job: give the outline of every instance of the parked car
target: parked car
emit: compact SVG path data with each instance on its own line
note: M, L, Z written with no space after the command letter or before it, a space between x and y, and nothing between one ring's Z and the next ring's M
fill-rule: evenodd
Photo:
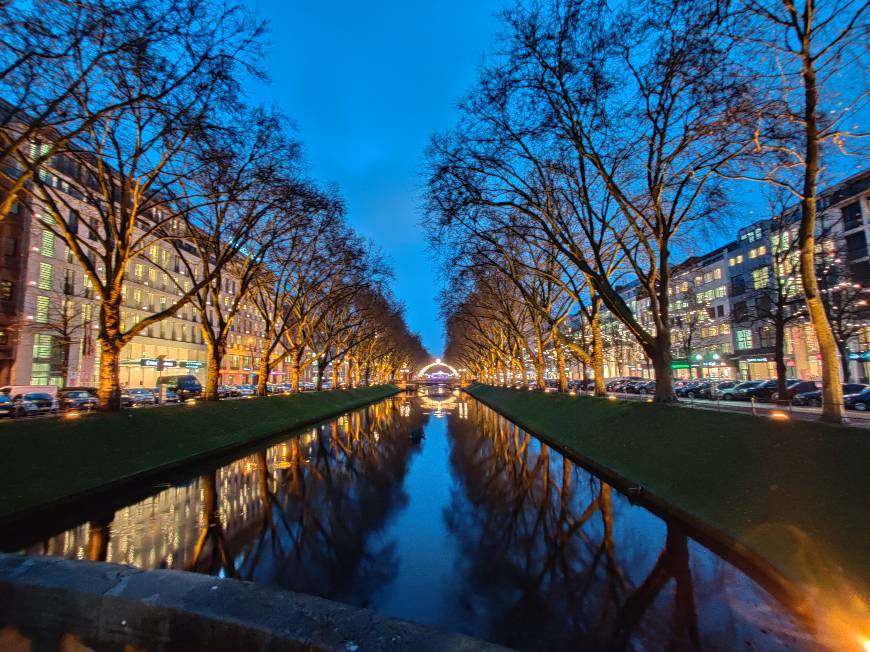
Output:
M844 404L847 409L854 409L860 411L866 411L870 406L870 387L869 387L862 390L861 392L844 396Z
M713 386L709 381L701 381L685 386L675 393L679 396L684 396L691 399L698 398L710 398L711 394L710 393Z
M798 394L813 391L820 389L820 385L815 381L790 381L787 385L786 392L784 399L791 400ZM779 393L776 391L771 394L771 400L776 401L780 399Z
M82 389L62 389L58 394L58 402L61 410L91 410L96 409L98 402L96 395L88 390Z
M176 392L167 386L166 385L165 398L161 402L167 403L178 403L180 399L179 398ZM161 386L159 386L153 390L154 396L159 404L161 401Z
M55 396L58 391L58 387L54 385L12 385L0 387L0 393L5 394L11 397L19 394L23 394L32 392L45 393Z
M638 389L638 393L643 395L647 395L654 394L656 390L656 381L654 380L641 383Z
M121 405L125 407L131 407L145 405L153 405L157 403L157 399L152 390L145 388L130 388L121 391Z
M795 395L792 401L794 405L805 406L821 406L821 388L817 390L799 393ZM860 393L869 386L859 383L844 383L842 386L844 396L856 394Z
M177 394L179 400L185 400L200 396L202 392L202 386L194 375L171 375L161 377L158 381L159 385L165 385Z
M234 388L238 393L239 396L243 397L254 396L256 393L256 387L252 385L239 385Z
M236 387L232 386L224 385L219 385L217 388L217 394L219 399L222 398L237 397L241 395L239 391Z
M731 388L724 390L720 395L721 400L749 400L745 393L749 390L765 381L746 381L738 384Z
M15 416L27 416L31 414L54 413L58 412L58 402L52 394L45 392L30 392L13 396L12 401L14 406Z
M710 393L710 397L714 399L717 398L722 398L722 394L728 390L732 389L739 384L739 381L731 380L727 380L716 383L711 389Z
M15 412L14 404L10 396L4 394L0 394L0 417L5 416L5 417L14 418Z
M770 401L772 396L776 392L777 382L775 379L769 379L761 382L754 386L753 387L747 388L738 394L741 399L746 400L750 400L753 398L760 401Z
M641 388L645 386L648 381L644 380L637 380L626 383L621 390L626 393L637 394L641 394Z

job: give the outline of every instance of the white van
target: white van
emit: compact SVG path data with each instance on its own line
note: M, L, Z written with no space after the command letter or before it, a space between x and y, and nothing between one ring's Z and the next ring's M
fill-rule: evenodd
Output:
M0 393L5 394L11 397L15 395L27 393L34 393L36 392L49 394L53 397L57 397L58 387L55 385L13 385L0 387Z

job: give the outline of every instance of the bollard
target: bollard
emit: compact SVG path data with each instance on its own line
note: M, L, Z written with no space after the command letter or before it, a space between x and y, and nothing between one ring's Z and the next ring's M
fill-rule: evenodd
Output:
M752 414L753 416L757 416L756 405L756 401L754 396L752 396L751 399L751 404Z

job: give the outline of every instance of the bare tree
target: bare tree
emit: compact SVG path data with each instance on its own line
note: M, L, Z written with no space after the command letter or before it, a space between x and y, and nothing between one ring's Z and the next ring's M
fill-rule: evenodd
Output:
M122 325L121 309L124 279L133 261L159 242L172 242L190 238L198 223L197 213L213 199L187 181L202 166L214 163L198 156L207 137L235 105L239 72L259 33L258 27L232 7L206 11L211 5L196 3L192 14L172 14L177 47L171 51L139 48L125 54L110 83L94 93L89 83L75 97L76 105L87 124L66 147L56 149L54 134L39 134L46 139L35 144L31 153L16 149L15 156L29 165L51 153L48 163L40 166L27 190L33 202L44 207L43 220L48 228L64 240L93 287L100 304L98 340L100 353L99 406L105 410L120 409L119 361L122 348L147 327L173 314L212 279L202 274L194 281L172 275L178 299L161 310ZM117 108L105 112L105 95L118 97ZM214 261L212 271L219 269L233 256L227 251L225 259ZM168 266L151 258L167 274Z
M863 0L742 0L743 19L737 23L736 36L747 48L742 59L750 70L749 74L772 90L757 110L759 118L751 136L757 152L764 157L760 168L734 175L764 180L787 190L800 201L801 215L798 236L801 281L808 312L819 346L822 364L822 420L842 422L844 410L837 340L826 312L816 272L815 254L817 243L818 179L824 168L822 155L825 149L833 146L842 149L853 134L848 120L867 102L867 85L843 83L852 73L857 81L867 75L860 61L866 54L868 4Z
M505 17L504 60L485 69L481 82L463 105L463 120L453 134L435 139L430 149L432 206L444 222L460 218L475 221L482 232L493 219L502 227L510 218L503 210L524 215L542 240L551 242L569 258L610 311L622 322L653 361L657 378L656 400L673 401L669 292L672 244L701 219L711 219L726 203L716 175L719 168L747 150L737 128L746 118L742 86L729 59L722 17L713 5L677 2L646 3L613 11L597 2L573 0L507 11ZM613 283L613 250L649 297L650 327L637 318Z

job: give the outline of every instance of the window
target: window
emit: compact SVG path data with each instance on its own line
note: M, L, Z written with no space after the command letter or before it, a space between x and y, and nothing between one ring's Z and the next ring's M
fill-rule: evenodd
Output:
M144 264L140 263L136 263L134 267L134 275L137 280L142 281L144 277L145 269Z
M769 281L769 268L765 267L761 267L752 272L754 289L762 289L768 287Z
M736 331L736 346L738 350L748 349L752 349L752 333L750 329L740 329Z
M52 289L52 278L53 272L51 263L40 262L39 266L38 287L44 290L48 290Z
M703 276L699 275L694 277L694 284L697 286L703 284L704 280L703 281Z
M35 321L38 323L44 323L48 321L48 317L50 302L49 297L43 296L37 296Z
M726 323L722 323L719 328L719 331L721 335L726 335L730 334L731 330L730 325Z
M49 212L44 212L40 217L41 221L46 224L54 224L55 222L54 216Z
M71 209L69 214L68 223L68 229L72 235L77 235L78 233L79 214L75 209Z
M720 268L716 268L713 272L713 276L714 280L720 280L722 277L722 269Z
M159 262L160 256L160 252L159 248L157 244L152 244L149 248L149 257L155 264Z
M11 300L13 297L14 283L11 281L5 280L0 282L0 300Z
M55 248L54 244L55 242L54 234L48 230L43 230L42 236L41 251L42 255L49 257L53 257L55 252Z
M69 295L74 294L75 290L75 271L72 269L66 269L64 273L64 294Z
M139 288L135 288L133 292L133 305L140 306L142 302L142 293Z
M844 225L844 230L848 231L857 227L862 223L860 204L856 202L846 206L841 209L842 217Z
M12 237L4 238L3 249L5 256L17 256L17 239Z
M719 304L716 308L716 316L719 317L724 317L724 305Z
M32 366L32 372L31 385L49 385L50 369L50 363L34 363Z
M37 334L34 339L33 359L50 359L52 351L52 339L50 335L44 334Z
M727 290L726 286L722 285L715 288L715 297L718 298L722 298L727 296Z
M847 258L853 260L867 256L867 246L865 233L862 230L846 237Z

